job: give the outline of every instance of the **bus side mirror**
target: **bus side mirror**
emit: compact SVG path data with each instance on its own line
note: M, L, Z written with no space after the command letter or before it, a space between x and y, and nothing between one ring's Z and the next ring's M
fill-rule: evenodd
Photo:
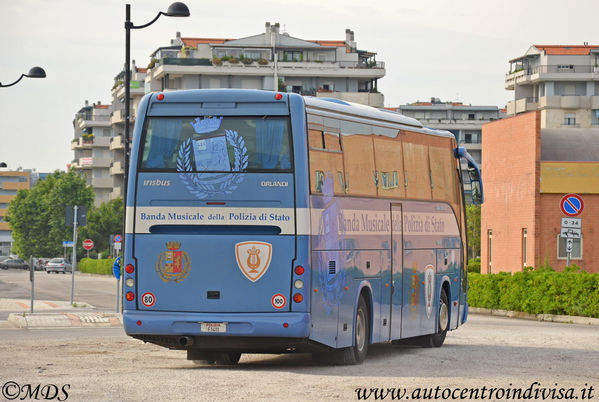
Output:
M469 168L468 171L470 179L471 185L471 194L472 200L475 205L480 205L483 201L482 194L482 190L481 183L479 175L478 170L474 168Z

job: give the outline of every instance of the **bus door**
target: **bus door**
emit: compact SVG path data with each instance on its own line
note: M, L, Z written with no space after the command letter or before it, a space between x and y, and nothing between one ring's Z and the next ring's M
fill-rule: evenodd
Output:
M401 338L402 304L402 279L403 265L402 210L401 204L391 204L391 239L392 267L391 278L392 282L391 291L391 312L390 339L392 340Z

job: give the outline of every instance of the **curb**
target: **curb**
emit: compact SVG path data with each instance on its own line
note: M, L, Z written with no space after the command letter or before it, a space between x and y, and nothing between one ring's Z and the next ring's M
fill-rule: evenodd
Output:
M468 306L468 312L474 314L488 315L539 321L574 324L585 325L595 325L599 326L599 319L597 318L574 316L557 315L549 314L533 314L522 312L503 310L498 310Z
M26 313L11 313L8 318L8 323L17 328L54 328L77 327L118 327L123 325L122 315L117 313L100 313L83 312L79 313L55 313L51 314L45 313L36 313L32 314Z

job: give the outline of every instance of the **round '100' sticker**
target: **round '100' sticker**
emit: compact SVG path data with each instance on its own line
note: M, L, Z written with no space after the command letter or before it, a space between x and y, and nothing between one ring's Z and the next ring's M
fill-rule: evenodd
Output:
M147 292L142 295L141 300L142 304L146 307L152 307L155 303L156 299L153 293L149 292Z
M286 304L286 297L281 294L276 294L272 297L271 301L272 305L275 309L282 309Z

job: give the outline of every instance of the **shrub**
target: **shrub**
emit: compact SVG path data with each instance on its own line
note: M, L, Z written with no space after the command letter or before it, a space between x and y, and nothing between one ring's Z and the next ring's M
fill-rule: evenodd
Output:
M471 259L468 262L468 272L476 273L480 273L481 266L481 262L479 257Z
M114 259L99 259L83 258L78 264L78 269L80 272L96 274L111 275L113 274L113 269Z
M483 275L476 273L469 274L469 282L468 301L471 306L476 307L517 311L535 314L548 314L585 316L599 318L599 274L590 274L575 266L567 268L562 272L557 272L547 265L539 269L527 268L512 275L508 273L491 274Z

